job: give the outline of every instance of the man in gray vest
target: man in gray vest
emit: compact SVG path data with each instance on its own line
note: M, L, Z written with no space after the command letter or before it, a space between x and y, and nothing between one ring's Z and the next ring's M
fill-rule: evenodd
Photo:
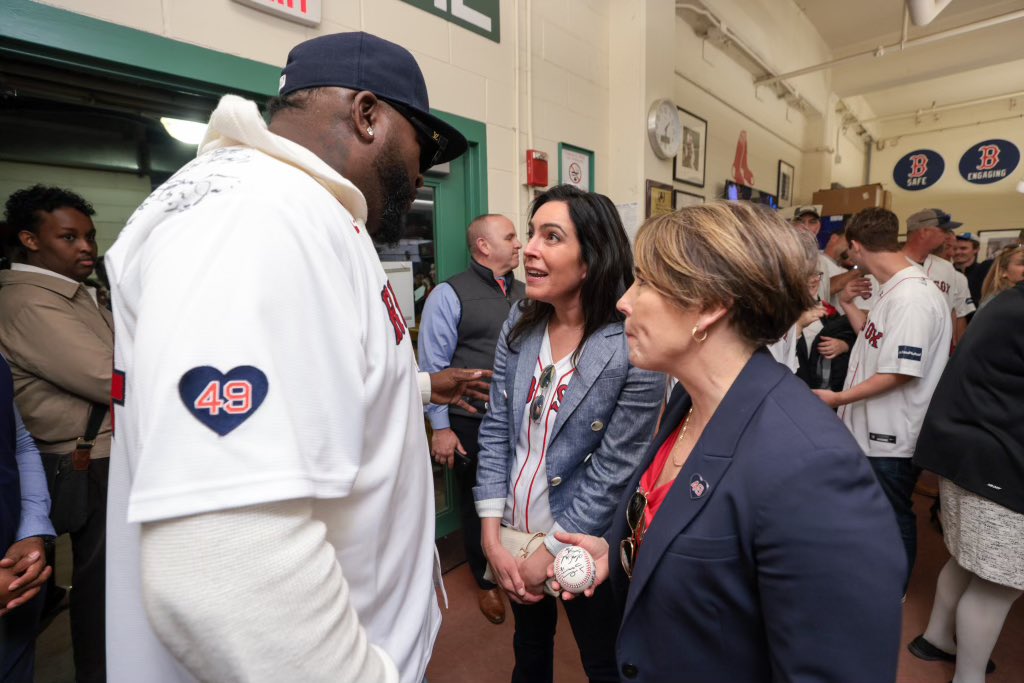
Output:
M518 266L521 245L512 222L502 215L486 214L473 219L467 230L467 240L471 257L470 268L439 285L431 292L423 308L418 340L420 370L434 372L448 367L492 369L499 334L513 304L525 296L525 285L514 278L511 271ZM480 522L474 507L472 492L476 476L477 436L481 420L487 406L482 402L472 402L478 413L471 414L458 407L430 405L427 412L433 431L431 450L434 460L454 469L460 496L460 512L467 560L480 589L478 598L482 613L493 623L503 623L505 616L505 608L500 589L482 578L487 562L480 545Z

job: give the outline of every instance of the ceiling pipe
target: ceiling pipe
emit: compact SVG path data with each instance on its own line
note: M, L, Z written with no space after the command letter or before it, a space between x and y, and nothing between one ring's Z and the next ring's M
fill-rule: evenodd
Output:
M1024 97L1024 91L1017 92L987 97L939 106L933 106L926 109L919 109L912 111L886 115L863 119L862 123L881 121L912 117L936 113L983 104L991 102Z
M933 129L903 133L876 140L875 145L876 150L880 151L884 150L888 143L901 140L902 138L940 133L951 130L976 127L987 124L1018 120L1024 119L1024 114L983 120L955 125L951 125Z
M949 5L952 0L906 0L906 7L914 24L918 26L923 26L928 24Z
M768 85L784 80L831 68L867 56L883 57L888 51L896 48L905 49L928 44L964 34L1018 20L1024 19L1024 10L1018 10L932 34L882 46L775 76L767 76L756 80L755 85Z
M776 73L756 51L748 45L720 19L706 8L684 2L677 1L675 6L677 10L685 10L705 17L722 35L727 41L731 43L770 77ZM794 101L796 108L802 109L806 101L789 83L778 84ZM755 85L759 85L762 79L755 79ZM770 83L775 84L777 80Z

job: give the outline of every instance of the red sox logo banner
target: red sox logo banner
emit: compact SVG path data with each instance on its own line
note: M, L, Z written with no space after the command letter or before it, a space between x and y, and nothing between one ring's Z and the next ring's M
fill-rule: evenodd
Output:
M920 149L911 152L900 159L894 167L893 176L894 182L903 189L910 191L916 191L925 189L937 183L944 173L945 163L941 155L934 151L925 149Z
M981 142L968 148L961 157L959 164L959 172L966 181L975 184L989 184L998 182L1013 174L1020 161L1020 151L1014 143L1001 139L994 139Z

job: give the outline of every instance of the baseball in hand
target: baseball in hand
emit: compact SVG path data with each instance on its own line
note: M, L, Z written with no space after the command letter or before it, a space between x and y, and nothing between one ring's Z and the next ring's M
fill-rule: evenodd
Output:
M596 565L595 561L588 551L580 547L574 546L567 546L558 552L553 563L555 579L564 591L576 594L581 593L594 585L596 577Z

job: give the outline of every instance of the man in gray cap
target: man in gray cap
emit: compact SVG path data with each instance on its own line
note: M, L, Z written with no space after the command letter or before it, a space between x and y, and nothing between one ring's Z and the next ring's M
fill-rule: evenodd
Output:
M943 294L951 311L953 323L953 344L957 343L965 330L968 315L975 311L975 305L967 288L959 286L956 270L950 261L932 253L946 242L954 229L963 224L953 221L950 215L941 209L923 209L911 215L907 220L907 240L903 250L905 257L920 266Z
M422 417L423 403L455 403L480 371L451 369L430 377L417 375L408 329L369 236L393 241L428 167L464 153L466 138L430 113L425 81L410 52L364 32L319 36L292 49L281 78L280 95L269 103L269 128L253 102L227 95L213 114L199 156L150 196L129 221L106 260L115 302L116 343L113 394L117 432L112 455L108 536L108 663L111 682L219 681L395 681L421 683L441 619L435 596L433 481Z

